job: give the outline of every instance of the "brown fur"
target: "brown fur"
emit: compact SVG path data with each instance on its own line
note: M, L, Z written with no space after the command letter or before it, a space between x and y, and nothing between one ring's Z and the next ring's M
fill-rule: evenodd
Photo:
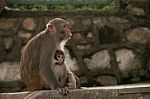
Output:
M65 85L70 89L74 89L79 88L77 89L81 88L79 80L77 76L71 72L65 64L64 61L65 59L64 52L60 50L57 50L55 53L54 58L56 61L56 62L53 68L55 73L56 73L56 76L59 80L60 85L66 86Z
M63 51L65 43L66 42L70 39L71 35L72 35L70 30L67 25L67 22L64 20L59 18L55 18L55 19L49 21L48 25L47 23L47 28L42 32L37 35L30 40L24 48L22 52L21 61L20 66L21 64L21 76L24 81L26 84L30 92L31 91L32 91L44 89L56 89L61 90L61 92L65 94L66 93L68 92L66 88L60 84L56 77L54 72L52 68L54 65L54 54L56 50L61 50ZM69 72L71 71L68 68Z

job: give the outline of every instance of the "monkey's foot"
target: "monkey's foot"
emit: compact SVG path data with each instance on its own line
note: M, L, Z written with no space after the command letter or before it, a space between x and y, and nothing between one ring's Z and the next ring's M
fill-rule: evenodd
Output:
M68 94L69 92L69 91L68 87L63 87L65 88L59 88L58 90L60 94L64 96Z

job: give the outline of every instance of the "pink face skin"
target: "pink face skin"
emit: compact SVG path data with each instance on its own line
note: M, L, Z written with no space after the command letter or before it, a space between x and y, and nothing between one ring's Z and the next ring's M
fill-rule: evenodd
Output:
M57 34L58 38L60 38L62 40L67 40L71 39L72 34L68 24L65 22L64 22L59 25L55 27L55 24L49 24L47 25L48 29L49 32L54 33L52 32L56 33L54 32L59 33ZM56 31L57 31L58 32L56 32Z
M63 38L66 39L70 39L72 35L71 31L68 25L69 24L63 23L62 24L62 25L65 37Z

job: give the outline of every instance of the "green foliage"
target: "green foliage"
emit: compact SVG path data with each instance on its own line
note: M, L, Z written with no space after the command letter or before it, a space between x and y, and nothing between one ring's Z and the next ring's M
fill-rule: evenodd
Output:
M91 4L85 5L68 5L70 4L64 5L45 5L39 4L25 5L14 4L12 5L7 5L10 7L17 10L29 10L33 11L46 10L58 10L62 11L66 10L68 11L72 10L70 11L83 10L105 10L112 9L116 7L117 0L112 0L112 2L108 4L97 4L93 5L95 4L89 5Z

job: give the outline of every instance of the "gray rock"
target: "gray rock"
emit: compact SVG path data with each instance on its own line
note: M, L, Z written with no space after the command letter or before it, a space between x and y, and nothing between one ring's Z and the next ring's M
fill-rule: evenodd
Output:
M21 31L18 32L18 37L20 38L24 38L28 39L32 37L32 34L27 32Z
M131 3L126 6L126 11L127 9L128 13L139 16L144 16L145 14L144 7L140 6L141 3L142 5L142 2L143 0L141 2L135 1L132 2L136 2L137 5L139 5L139 7L138 6L134 6L136 5ZM143 5L145 5L144 3ZM139 0L139 1L140 1L141 0ZM146 0L144 0L144 1L145 1Z
M69 26L71 29L71 31L73 27L75 24L75 22L73 18L74 17L70 18L69 17L65 19L68 21L69 25Z
M20 67L19 62L4 62L0 64L0 80L3 81L16 81L21 79L20 74Z
M137 57L135 53L131 50L127 49L121 49L116 51L115 52L116 56L119 67L119 69L120 69L122 74L123 74L124 77L128 77L130 72L136 70L138 70L142 68L142 60L141 60L138 58Z
M86 77L84 76L80 77L79 77L81 85L82 84L83 85L88 83L88 81Z
M9 50L12 49L13 43L14 43L14 39L10 37L5 37L3 41L5 48L5 49Z
M0 93L0 99L24 99L24 97L25 97L30 93L28 92L18 92L14 93Z
M93 38L93 34L95 34L90 32L87 34L87 38L93 39L91 38Z
M82 38L80 33L74 33L72 37L73 39L80 40Z
M23 28L27 30L34 30L36 26L34 22L33 18L26 18L23 23Z
M91 20L89 19L86 19L85 21L84 19L82 23L84 26L91 25Z
M114 76L110 76L104 75L105 76L101 76L97 77L97 80L96 81L101 85L107 86L110 85L117 85L118 84L117 80Z
M126 19L114 16L110 16L109 19L112 23L125 23L130 22Z
M100 69L110 69L111 67L110 62L110 58L109 54L107 50L103 50L103 51L98 52L91 56L91 59L88 58L84 59L84 62L87 64L88 68L92 70L93 69L99 68Z
M103 27L109 23L107 18L105 17L95 17L94 19L93 17L93 22L99 29Z
M141 80L140 77L134 77L136 78L132 78L131 81L132 83L136 83L140 81Z
M72 59L70 56L69 52L66 48L65 50L65 61L68 67L73 71L78 71L79 69L79 67L75 58Z
M82 50L87 50L91 48L92 46L92 44L78 44L77 47L77 49Z
M128 41L130 41L132 43L136 43L145 44L150 43L150 28L142 27L138 27L133 29L132 29L128 31L127 32L127 37Z
M0 21L0 29L9 29L13 27L15 27L13 26L17 24L17 19L11 18L9 19L5 18L1 18Z

